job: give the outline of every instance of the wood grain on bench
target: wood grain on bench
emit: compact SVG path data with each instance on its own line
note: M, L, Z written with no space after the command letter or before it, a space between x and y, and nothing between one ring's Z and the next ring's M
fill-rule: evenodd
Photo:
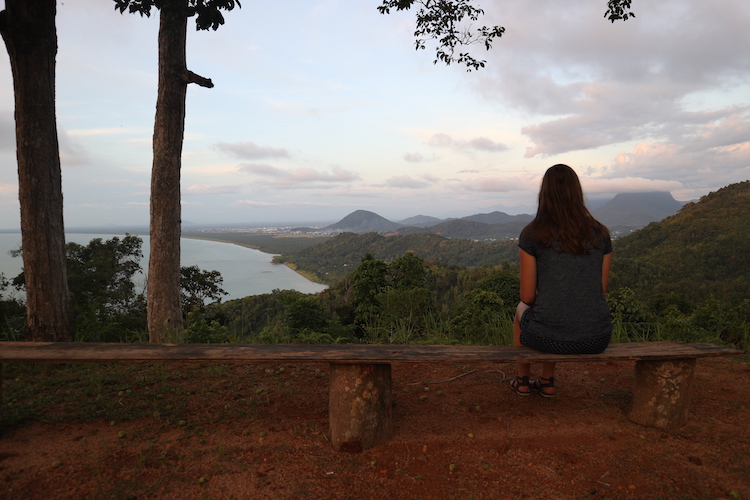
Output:
M182 361L202 362L283 361L314 362L373 363L446 361L541 362L545 361L568 362L623 360L660 360L735 355L743 354L741 350L705 343L647 342L612 344L602 354L586 355L562 355L541 353L526 347L504 346L420 345L346 344L323 345L315 344L138 344L134 343L30 342L0 342L0 363L7 362L21 363L142 362Z

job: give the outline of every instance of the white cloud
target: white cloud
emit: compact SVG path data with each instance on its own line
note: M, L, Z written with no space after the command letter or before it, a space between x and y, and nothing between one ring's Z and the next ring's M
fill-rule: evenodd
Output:
M183 195L214 195L235 194L241 191L241 186L233 185L191 185L182 191Z
M430 185L433 181L425 179L417 179L413 177L406 175L392 177L386 180L386 185L390 187L403 188L419 189L424 188Z
M630 177L624 177L622 178L605 179L599 178L582 178L581 182L583 189L586 194L611 194L623 192L675 191L684 188L679 181L662 180L658 180Z
M403 155L403 159L408 162L415 163L420 163L426 160L425 159L420 153L406 153Z
M79 141L74 139L64 130L58 127L58 136L60 161L63 166L78 166L91 163L91 161L86 147Z
M467 140L457 140L448 134L444 133L435 133L429 139L427 143L428 145L439 148L450 148L459 151L465 151L472 150L488 152L503 152L509 149L507 145L493 141L493 140L483 136L477 137Z
M532 183L532 178L528 176L522 177L485 177L464 181L460 183L462 188L469 191L484 192L523 192L532 189L537 189L538 181L534 180Z
M122 135L140 135L153 133L152 129L129 128L123 127L111 127L107 128L85 129L73 129L68 131L68 134L72 136L82 137L99 136Z
M507 145L501 143L497 143L488 138L484 137L478 137L468 141L468 145L474 149L483 151L494 152L501 152L506 151L509 149Z
M239 167L240 171L271 178L272 180L264 181L265 184L286 188L293 187L303 188L318 187L322 187L321 184L333 184L353 182L362 178L355 172L346 170L339 167L333 167L328 171L322 171L310 168L281 169L267 164L244 164Z
M229 143L219 142L214 146L220 151L242 159L246 159L253 160L269 158L288 158L291 156L288 150L284 148L276 148L260 146L250 141L235 143Z
M266 202L262 201L248 200L236 200L236 204L252 208L264 208L275 207L279 206L279 203Z
M238 167L240 171L247 172L259 175L275 177L283 177L286 172L269 164L263 164L249 163L247 164L242 164Z
M735 1L712 4L696 1L667 0L637 4L637 17L624 23L611 24L593 19L602 8L600 3L572 0L564 8L530 9L516 5L497 4L490 10L513 20L515 32L508 32L499 46L488 54L488 67L475 82L475 87L488 101L499 102L538 116L520 129L532 141L526 152L527 158L593 149L634 140L659 139L689 145L690 134L683 129L704 126L735 114L736 110L722 104L711 107L710 98L703 104L709 106L705 113L692 113L685 107L690 96L710 89L730 91L745 82L750 68L746 47L750 45L750 3Z

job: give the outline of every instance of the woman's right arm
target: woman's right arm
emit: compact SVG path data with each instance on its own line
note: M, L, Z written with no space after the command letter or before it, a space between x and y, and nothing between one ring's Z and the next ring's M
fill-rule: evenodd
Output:
M523 250L520 250L520 289L521 301L530 306L534 304L537 292L537 271L536 258Z

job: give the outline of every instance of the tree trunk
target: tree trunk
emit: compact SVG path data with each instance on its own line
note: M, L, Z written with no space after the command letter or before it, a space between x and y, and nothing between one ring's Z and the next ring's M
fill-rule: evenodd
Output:
M183 77L186 72L186 47L187 13L186 8L165 6L160 13L160 25L158 37L159 52L158 91L153 140L153 159L151 185L150 218L150 253L147 289L148 326L150 342L155 343L167 341L181 342L183 335L180 301L180 259L181 203L180 181L181 157L184 134L187 82Z
M23 260L26 292L27 322L27 337L33 341L70 341L73 337L66 270L62 186L55 108L55 62L57 43L55 20L56 0L5 0L5 11L0 12L0 29L9 54L14 84L16 134Z

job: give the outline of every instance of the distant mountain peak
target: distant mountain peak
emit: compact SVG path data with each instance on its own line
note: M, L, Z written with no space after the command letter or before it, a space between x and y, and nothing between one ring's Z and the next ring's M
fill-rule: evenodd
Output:
M365 233L368 232L390 232L402 227L402 225L391 221L373 212L362 210L356 210L342 219L338 222L323 228L331 231L342 232Z
M592 212L595 218L610 228L617 227L625 227L638 228L643 227L652 222L659 221L678 212L682 206L681 202L676 201L670 193L665 191L619 193L611 200Z

